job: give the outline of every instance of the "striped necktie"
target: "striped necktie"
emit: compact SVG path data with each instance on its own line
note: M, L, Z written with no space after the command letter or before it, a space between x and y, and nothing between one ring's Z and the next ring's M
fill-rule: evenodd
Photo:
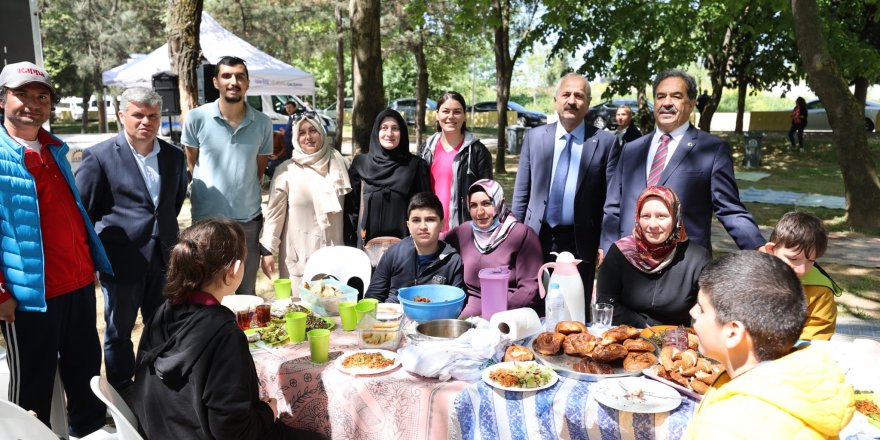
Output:
M664 133L660 139L661 141L656 151L648 176L647 183L647 188L658 184L661 175L664 169L668 150L668 145L672 138L668 133Z

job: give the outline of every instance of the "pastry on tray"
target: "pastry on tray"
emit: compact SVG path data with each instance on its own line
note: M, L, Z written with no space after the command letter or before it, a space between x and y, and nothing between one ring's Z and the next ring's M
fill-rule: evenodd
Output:
M594 374L613 374L615 371L613 367L607 364L603 363L596 362L588 359L584 359L572 365L572 368L576 371L581 373Z
M587 333L587 329L586 325L578 321L560 321L555 328L555 332L560 333L564 335L579 333Z
M562 347L565 354L573 356L586 357L592 352L597 342L595 337L588 333L574 333L566 336L562 344Z
M533 344L536 351L545 355L555 355L560 351L562 344L565 339L565 335L553 332L543 332L536 337Z

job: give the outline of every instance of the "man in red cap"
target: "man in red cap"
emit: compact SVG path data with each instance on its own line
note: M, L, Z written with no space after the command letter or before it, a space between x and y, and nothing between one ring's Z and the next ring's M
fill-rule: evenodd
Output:
M68 146L41 127L50 117L56 93L45 70L28 62L20 62L5 66L0 74L0 116L3 122L0 132L0 283L0 326L7 344L10 373L9 400L26 409L36 412L38 418L48 425L56 370L60 372L67 398L70 435L81 438L105 425L105 405L91 392L89 381L94 376L100 375L101 351L96 325L95 270L113 274L107 257L80 200L72 171L66 157Z

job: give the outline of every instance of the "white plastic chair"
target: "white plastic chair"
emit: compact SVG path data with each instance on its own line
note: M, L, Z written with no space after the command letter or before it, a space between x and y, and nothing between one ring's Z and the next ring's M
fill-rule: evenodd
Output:
M0 400L8 400L8 389L9 383L10 373L8 365L8 361L6 357L6 350L4 347L0 347Z
M351 285L349 282L351 278L359 278L363 283L363 290L361 294L365 293L370 284L372 269L369 257L362 251L354 247L340 246L328 246L320 249L313 253L306 262L303 275L303 281L310 281L315 275L320 274L332 275L342 282Z
M56 440L60 437L46 426L36 417L31 415L27 411L15 404L6 400L0 400L0 438L14 440L22 439L25 440Z
M107 380L99 376L94 376L90 382L91 388L93 392L107 407L113 419L118 434L116 438L120 440L144 440L137 431L138 423L137 418L122 398L110 384Z

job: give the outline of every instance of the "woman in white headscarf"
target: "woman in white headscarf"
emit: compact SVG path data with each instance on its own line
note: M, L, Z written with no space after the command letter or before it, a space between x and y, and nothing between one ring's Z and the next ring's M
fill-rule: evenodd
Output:
M314 114L306 111L292 126L293 156L279 166L271 183L268 206L265 211L265 220L260 240L262 256L261 265L264 273L271 278L275 270L275 254L280 260L279 274L281 278L290 278L293 286L301 284L305 263L311 254L325 246L343 245L343 210L344 196L352 190L347 171L349 165L339 152L329 146L323 126Z

